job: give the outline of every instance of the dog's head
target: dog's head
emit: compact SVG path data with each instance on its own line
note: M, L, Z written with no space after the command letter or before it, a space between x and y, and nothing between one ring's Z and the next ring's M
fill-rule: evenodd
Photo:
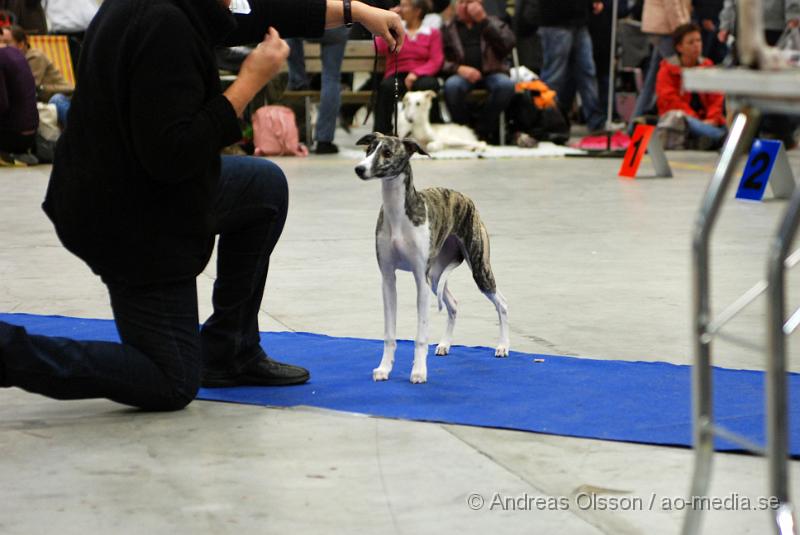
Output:
M427 118L432 105L433 100L437 95L435 91L428 90L426 91L415 91L407 92L403 99L403 112L406 119L409 123L420 122L425 122Z
M362 180L366 180L375 178L388 179L394 178L401 174L408 165L409 160L415 152L428 156L430 155L423 150L415 140L408 138L402 140L396 137L388 136L376 132L362 137L356 145L367 145L367 156L355 168L355 172Z

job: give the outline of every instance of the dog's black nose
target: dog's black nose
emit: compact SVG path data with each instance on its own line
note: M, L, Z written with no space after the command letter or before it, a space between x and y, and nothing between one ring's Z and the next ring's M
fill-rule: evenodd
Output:
M360 178L364 178L364 175L366 171L366 167L362 165L360 165L355 168L356 175L357 174Z

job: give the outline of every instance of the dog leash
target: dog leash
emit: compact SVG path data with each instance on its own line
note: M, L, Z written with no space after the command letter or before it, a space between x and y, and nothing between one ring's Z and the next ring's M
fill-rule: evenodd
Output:
M398 54L395 46L394 55L394 62L395 66L394 73L394 99L393 103L394 121L394 136L398 138L398 119L399 97L399 88L398 65Z
M372 72L373 84L367 111L363 124L366 125L368 120L375 105L380 81L377 70L378 57L377 42L377 36L373 36L374 59ZM398 54L396 46L393 51L395 63L394 74L394 93L393 98L394 136L397 137L398 133L398 113L399 91L398 61Z

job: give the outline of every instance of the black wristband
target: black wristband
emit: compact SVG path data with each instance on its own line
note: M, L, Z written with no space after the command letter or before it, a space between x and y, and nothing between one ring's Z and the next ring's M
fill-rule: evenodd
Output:
M345 27L351 27L353 23L352 16L351 4L351 0L343 0L343 15L344 23Z

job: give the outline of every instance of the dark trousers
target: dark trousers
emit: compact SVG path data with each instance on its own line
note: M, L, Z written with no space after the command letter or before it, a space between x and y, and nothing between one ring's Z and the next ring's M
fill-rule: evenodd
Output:
M288 189L284 173L272 162L253 158L225 156L222 161L222 173L212 215L215 233L219 234L217 272L213 295L214 312L201 329L198 325L197 293L195 279L144 286L132 286L115 282L111 276L104 277L121 343L83 341L27 334L25 329L0 322L0 386L15 386L58 399L106 398L125 404L150 410L178 410L194 399L200 384L204 367L236 371L261 356L257 318L268 270L270 256L282 232L288 207Z
M394 74L386 78L383 78L379 86L374 111L375 116L374 131L390 135L394 133L394 108L395 104L394 93ZM437 77L422 76L413 82L411 90L416 91L432 90L438 93L440 87ZM404 80L409 73L398 73L398 99L402 99L407 91ZM438 108L438 100L434 100L431 109L431 121L441 123L441 115Z
M0 151L12 153L25 153L33 149L35 145L35 134L27 134L25 135L14 132L0 130Z
M491 143L497 143L497 128L499 116L507 107L515 92L515 85L508 75L501 73L484 74L475 85L456 74L447 78L444 87L445 100L453 122L460 124L470 124L470 114L468 105L466 101L467 94L473 89L486 89L489 93L489 97L481 108L476 127L476 132L480 138Z

